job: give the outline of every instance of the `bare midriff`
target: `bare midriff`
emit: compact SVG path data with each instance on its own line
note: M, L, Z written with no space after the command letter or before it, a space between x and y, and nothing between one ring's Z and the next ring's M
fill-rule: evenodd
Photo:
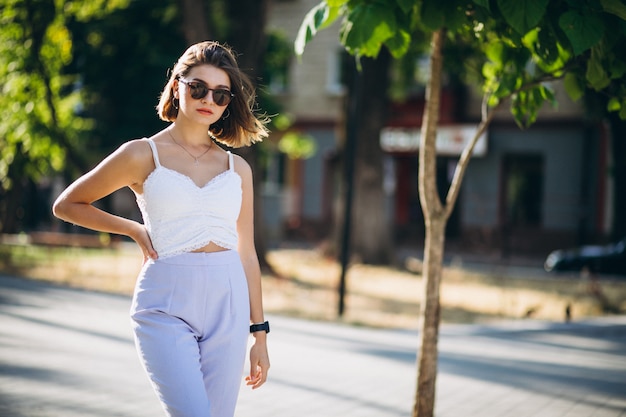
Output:
M207 253L224 251L229 250L225 248L214 243L215 242L210 242L209 244L196 250L192 251L192 252L196 253L203 252Z

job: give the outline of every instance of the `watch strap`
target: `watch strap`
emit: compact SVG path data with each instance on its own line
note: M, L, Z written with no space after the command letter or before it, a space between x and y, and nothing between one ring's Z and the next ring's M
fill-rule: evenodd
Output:
M266 321L263 323L254 324L250 325L250 333L252 333L260 331L264 331L267 333L271 332L270 331L269 321Z

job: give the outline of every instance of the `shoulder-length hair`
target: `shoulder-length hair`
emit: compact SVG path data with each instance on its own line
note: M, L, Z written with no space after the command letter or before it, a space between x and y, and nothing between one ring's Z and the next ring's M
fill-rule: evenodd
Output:
M213 41L205 41L190 46L178 60L171 72L170 77L161 94L157 108L159 117L165 121L174 122L179 114L173 89L174 81L186 77L193 67L200 65L210 65L225 71L229 77L231 85L231 91L234 95L227 108L229 116L216 122L209 127L209 132L218 141L234 148L250 145L268 136L268 131L265 125L269 119L265 117L260 118L254 113L255 99L255 90L250 80L239 68L233 52L230 48Z

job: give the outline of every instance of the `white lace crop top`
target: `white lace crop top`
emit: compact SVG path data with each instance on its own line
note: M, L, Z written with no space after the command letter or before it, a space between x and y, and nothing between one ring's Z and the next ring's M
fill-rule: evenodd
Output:
M191 178L177 171L164 167L160 163L155 143L150 139L146 139L152 150L155 168L148 176L143 185L143 193L136 196L143 220L159 258L164 258L198 249L212 242L227 249L236 249L238 240L236 225L242 201L241 177L234 171L233 155L228 151L229 169L219 174L202 187L197 186Z

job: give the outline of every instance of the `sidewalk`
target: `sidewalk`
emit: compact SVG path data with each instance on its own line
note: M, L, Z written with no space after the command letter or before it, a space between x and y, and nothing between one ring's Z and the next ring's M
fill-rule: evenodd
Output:
M159 417L163 415L135 354L128 318L129 297L62 288L36 282L0 276L0 417ZM532 321L518 321L485 325L443 325L441 329L436 417L554 416L591 417L626 416L626 315L567 324ZM272 316L269 343L272 366L269 383L253 392L243 385L236 417L397 417L411 415L416 376L415 354L418 341L417 331L376 330Z

